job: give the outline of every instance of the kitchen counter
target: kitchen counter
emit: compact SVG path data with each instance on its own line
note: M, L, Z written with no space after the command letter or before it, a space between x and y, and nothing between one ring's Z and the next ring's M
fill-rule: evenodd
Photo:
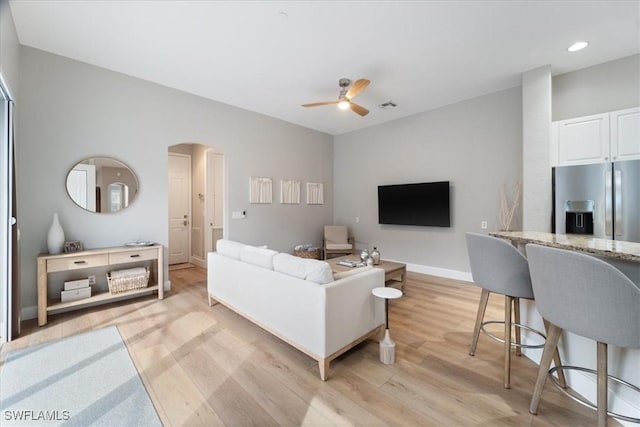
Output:
M585 252L603 257L607 257L625 261L640 262L640 243L603 239L595 238L585 235L576 235L558 234L530 231L517 231L512 232L491 232L489 235L509 240L515 243L522 244L533 243L556 248Z

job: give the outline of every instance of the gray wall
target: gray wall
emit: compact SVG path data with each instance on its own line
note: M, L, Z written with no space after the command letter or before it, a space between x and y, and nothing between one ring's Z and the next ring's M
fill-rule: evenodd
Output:
M18 97L19 55L19 45L16 31L8 1L0 1L0 69L13 96L16 102Z
M86 248L114 246L139 238L168 245L167 155L169 146L185 142L197 142L224 152L227 197L225 212L228 219L232 210L247 210L247 219L228 220L225 232L229 238L253 244L267 244L276 250L291 251L294 245L302 242L321 243L322 226L332 221L333 209L332 176L333 148L331 136L268 117L34 49L20 46L21 69L19 114L18 175L18 193L22 222L21 268L22 302L31 317L36 303L36 274L35 259L38 253L46 251L46 234L54 213L58 211L67 239L81 240ZM129 208L119 213L104 215L91 214L79 208L67 197L64 184L67 171L79 160L91 156L112 156L125 162L137 173L140 183L140 195ZM277 202L267 205L249 205L249 180L252 175L273 177L276 191L282 178L326 183L326 204L321 206L281 205Z
M430 267L447 270L437 272L455 277L455 272L469 272L465 240L465 231L480 231L480 222L487 219L489 230L497 230L501 188L505 184L510 192L521 175L522 139L521 88L517 87L476 98L377 126L335 137L334 149L335 211L335 224L348 224L360 248L377 246L384 258L398 260L412 264L411 268L418 271L433 272ZM438 181L449 180L451 185L452 228L379 225L377 213L377 185ZM519 213L513 225L516 229L522 224Z
M635 107L640 105L640 55L634 55L553 77L553 90L552 113L554 121Z

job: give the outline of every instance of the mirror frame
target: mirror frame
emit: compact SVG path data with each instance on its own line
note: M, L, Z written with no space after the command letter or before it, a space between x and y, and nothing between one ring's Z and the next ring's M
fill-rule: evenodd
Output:
M68 171L65 178L65 189L68 196L74 204L87 212L101 214L113 214L121 212L130 206L136 199L138 195L140 186L138 178L134 170L125 163L115 158L106 156L91 156L83 159L75 163ZM84 170L89 172L93 169L96 175L100 176L99 170L103 168L115 167L125 169L130 174L130 178L125 176L121 181L117 179L99 184L97 176L92 177L90 173L84 173L87 177L85 187L93 184L94 188L93 193L87 192L86 200L91 205L91 199L96 207L92 209L82 205L72 194L70 187L70 181L72 172L78 170L82 170L81 165L87 165ZM128 195L128 199L125 206L120 209L113 212L106 210L109 200L109 188L111 184L120 184L129 188ZM89 166L98 162L98 170ZM116 178L120 177L119 171ZM100 209L103 204L105 209ZM83 182L81 177L79 182Z

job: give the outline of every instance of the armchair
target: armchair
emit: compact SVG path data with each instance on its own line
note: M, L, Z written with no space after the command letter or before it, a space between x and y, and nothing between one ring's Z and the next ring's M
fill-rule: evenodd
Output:
M323 248L324 258L326 260L329 254L339 254L343 255L348 254L355 254L355 245L354 238L348 236L348 230L347 226L324 226Z

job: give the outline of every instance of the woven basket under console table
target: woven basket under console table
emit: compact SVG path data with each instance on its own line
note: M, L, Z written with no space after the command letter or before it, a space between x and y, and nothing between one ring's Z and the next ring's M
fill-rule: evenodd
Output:
M107 280L109 288L109 292L113 294L124 292L136 289L146 288L148 285L150 274L149 269L145 267L145 271L132 274L125 274L118 277L117 273L126 273L127 270L121 270L107 273Z

